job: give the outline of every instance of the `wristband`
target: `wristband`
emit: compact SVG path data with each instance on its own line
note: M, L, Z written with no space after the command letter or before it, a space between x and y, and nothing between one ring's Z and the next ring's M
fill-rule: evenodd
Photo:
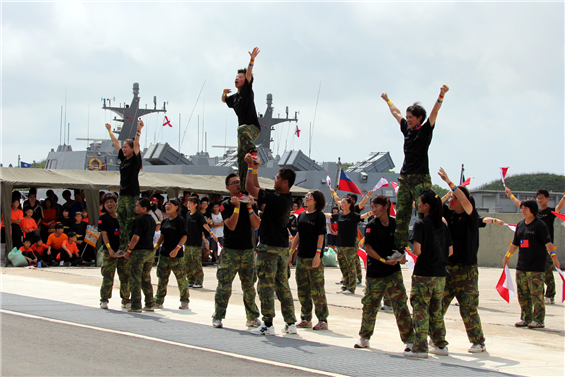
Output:
M252 210L248 212L249 215L253 215L254 213L254 211Z
M457 188L457 186L451 182L450 181L449 185L452 191L455 191Z
M387 103L389 105L393 105L392 101L390 100L388 100Z
M226 93L224 93L223 92L222 97L226 97Z
M386 263L386 260L385 259L381 257L379 261L383 263Z
M254 169L250 167L248 169L248 173L253 173L253 171Z
M129 247L127 253L130 254L132 253L132 249L130 248Z
M109 130L109 131L110 136L114 135L113 134L112 130Z
M320 248L322 247L318 247L316 251L316 254L321 254L322 249Z
M234 212L235 214L239 214L240 213L240 209L241 208L238 207L234 208Z
M183 246L181 244L177 244L176 248L181 249Z
M509 252L507 252L506 255L506 257L511 258L513 254Z
M214 235L213 231L211 229L209 233L212 235Z
M496 219L492 218L492 224L495 224L495 220Z
M295 253L294 252L297 250L292 248L291 247L290 252L291 255Z
M444 96L440 94L439 97L439 98L443 99L444 97Z
M512 195L511 193L510 197L511 199L515 199L516 198L513 193Z
M252 173L255 175L259 174L258 173L258 168L254 168Z
M108 248L106 249L110 249L111 248L110 243L106 243L105 246Z
M154 244L154 249L160 248L158 247L161 246L157 243Z

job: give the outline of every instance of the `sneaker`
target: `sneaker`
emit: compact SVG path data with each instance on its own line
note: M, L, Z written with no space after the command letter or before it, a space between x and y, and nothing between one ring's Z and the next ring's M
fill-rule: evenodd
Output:
M151 306L147 306L147 305L141 310L148 312L154 312L155 305Z
M337 285L342 285L343 283L343 279L339 281L336 281L335 284Z
M300 323L296 324L296 327L299 328L312 328L312 322L310 321L302 320Z
M108 309L108 302L106 301L101 301L100 304L100 309Z
M130 308L126 311L134 313L142 313L142 310L140 309L132 309Z
M349 290L345 290L341 292L341 293L345 295L350 295L355 293L353 292L352 292Z
M263 321L260 326L251 330L250 332L255 335L270 335L274 336L275 335L275 331L274 326L267 327Z
M418 358L428 358L428 353L422 352L411 352L413 351L406 352L405 350L404 355L405 357Z
M195 284L191 287L197 289L197 288L201 288L204 287L200 284Z
M369 341L370 340L362 337L358 340L358 341L354 346L354 348L369 348L370 346Z
M188 285L189 288L193 287L193 285L194 284L190 283Z
M405 346L404 352L411 352L411 351L413 347L413 343L406 343Z
M246 326L248 327L252 327L256 328L260 326L261 326L261 321L257 318L256 318L252 320L247 320L246 322Z
M60 261L59 264L59 266L64 266L65 261L64 263L64 261Z
M527 325L528 328L543 328L545 327L543 323L534 321Z
M434 345L435 346L429 347L428 353L434 354L440 356L447 356L449 355L447 346L443 348L438 347Z
M164 308L163 304L154 304L153 307L153 309L162 309Z
M222 328L223 326L221 319L213 319L213 324L211 325L215 328Z
M71 265L71 263L69 262L65 262L64 265L66 267L70 267Z
M124 309L130 309L131 307L131 303L127 302L129 303L123 303L122 301L121 308Z
M180 306L179 307L180 310L188 310L189 308L189 303L187 302L181 302Z
M527 327L529 324L530 323L523 320L518 321L520 322L515 323L515 327Z
M379 309L382 311L391 313L392 311L393 313L393 308L390 306L384 305Z
M479 353L487 351L484 343L482 344L473 344L468 350L469 353Z
M319 321L313 328L313 330L328 330L328 326L327 322L321 321Z
M554 298L545 297L545 303L546 305L550 305L555 304Z
M282 330L284 334L285 333L292 334L297 334L297 329L295 324L294 323L292 324L285 324L285 325Z

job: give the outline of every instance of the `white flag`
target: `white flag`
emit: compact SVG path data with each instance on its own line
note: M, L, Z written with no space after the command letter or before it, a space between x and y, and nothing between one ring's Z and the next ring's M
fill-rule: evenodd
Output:
M326 181L329 188L331 188L331 179L329 175L327 175Z

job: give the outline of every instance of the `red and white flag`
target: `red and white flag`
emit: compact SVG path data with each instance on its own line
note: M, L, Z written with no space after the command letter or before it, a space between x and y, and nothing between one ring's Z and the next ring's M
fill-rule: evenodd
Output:
M367 254L365 250L361 248L358 248L357 255L363 260L364 264L364 267L366 271L367 269Z
M163 125L164 126L168 125L169 127L173 127L171 123L170 122L170 121L166 115L165 118Z
M390 208L389 215L392 217L396 218L396 211L395 207L393 203L391 203Z
M397 182L392 182L390 183L394 190L396 194L398 193L399 185Z
M563 283L562 298L562 302L564 302L565 300L565 276L564 272L556 267L554 267L556 271L557 271L561 278Z
M460 186L466 186L470 184L471 179L473 179L476 177L470 177L462 183L461 182Z
M331 179L329 175L327 175L326 182L329 188L331 188Z
M406 250L405 253L405 257L407 261L405 265L406 267L412 271L414 271L414 268L418 257L414 254Z
M297 211L295 211L293 215L297 218L298 218L299 214L305 211L307 209L304 207L299 208Z
M515 232L516 230L517 225L515 224L506 224L509 228Z
M217 252L218 256L219 256L223 248L219 242L217 242L218 250Z
M509 303L511 299L515 296L515 291L511 275L509 269L508 265L506 265L503 270L502 274L496 286L496 289L502 298Z
M389 182L385 179L384 175L380 180L375 186L372 191L374 192L375 191L383 187L387 187L389 186Z
M509 167L501 167L499 168L502 179L503 184L505 187L505 180Z

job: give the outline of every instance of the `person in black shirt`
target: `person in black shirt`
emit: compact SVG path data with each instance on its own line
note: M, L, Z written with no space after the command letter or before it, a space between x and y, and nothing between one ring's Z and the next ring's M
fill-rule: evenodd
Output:
M136 201L139 197L140 191L138 175L142 167L142 160L139 142L141 131L144 126L143 120L138 119L137 130L135 140L125 139L122 147L120 143L111 130L111 125L107 123L105 125L110 135L113 144L118 154L118 158L120 161L120 189L117 207L117 214L120 225L120 250L125 251L132 235L133 229L133 223L137 216L136 209Z
M228 304L232 289L232 284L236 274L239 274L247 320L246 327L260 327L259 311L255 302L256 292L254 284L256 280L256 270L252 236L253 230L259 229L260 223L257 207L252 200L246 204L246 211L240 212L241 204L238 198L241 193L239 176L232 172L225 179L226 188L230 194L230 198L223 201L220 207L222 217L224 221L224 247L219 255L220 261L217 271L218 283L215 294L215 311L213 315L213 327L222 328L222 321L225 317Z
M442 221L442 203L438 195L432 190L427 190L419 197L418 212L424 215L424 219L419 219L415 224L413 230L413 237L414 253L418 258L413 273L410 301L413 308L415 333L414 343L411 351L405 351L404 355L408 357L428 358L428 332L433 343L430 347L429 352L442 356L448 356L447 342L445 338L446 332L442 309L443 293L445 288L446 266L448 258L454 252L448 229Z
M545 304L543 294L543 282L545 281L546 249L551 257L556 268L561 269L555 253L547 225L540 219L536 217L538 210L537 204L532 200L526 200L521 203L520 209L524 220L520 221L517 225L513 240L506 255L503 260L503 268L507 265L514 252L519 248L519 254L516 269L516 281L518 298L521 309L521 320L514 325L517 327L543 328L545 317ZM534 310L532 315L532 306Z
M247 165L244 159L247 153L251 153L255 161L259 161L256 147L254 143L259 136L261 131L254 102L254 95L252 87L253 81L253 77L252 73L255 59L260 52L259 48L255 47L252 52L249 52L251 59L247 68L239 69L236 78L235 85L237 89L237 93L227 97L227 94L231 93L231 89L224 89L221 100L226 103L228 107L233 108L238 118L238 163L239 175L241 183L241 191L246 191L246 171Z
M210 232L210 229L206 222L202 213L197 209L201 201L196 197L191 197L188 202L189 211L186 215L185 219L187 228L187 236L185 252L185 265L187 273L187 278L189 287L198 288L202 288L203 281L202 256L201 249L205 231ZM212 236L217 240L217 239L212 232Z
M133 235L124 258L129 259L130 274L131 306L128 312L141 312L141 291L142 289L145 297L145 306L142 310L149 311L154 311L153 287L152 287L150 274L154 259L153 237L155 232L156 224L149 212L151 206L148 198L139 198L136 203L136 210L140 216L134 220Z
M103 263L101 269L101 273L103 277L100 293L100 309L108 309L108 302L112 295L115 272L117 270L120 282L120 293L122 308L128 308L130 303L129 296L129 271L128 262L124 257L123 252L118 255L116 253L119 248L120 229L116 211L117 198L115 194L111 193L106 193L101 200L106 212L100 216L98 223L98 228L101 234L104 252Z
M373 334L377 315L381 301L386 291L391 301L401 339L406 345L405 351L410 351L413 345L414 335L413 322L407 304L407 296L399 263L406 263L405 257L400 260L394 258L388 259L394 254L394 235L397 221L389 215L391 203L389 199L382 195L378 195L371 199L371 211L374 217L366 227L365 236L365 249L367 253L367 272L365 294L362 300L363 306L363 312L361 328L359 333L360 339L353 347L358 348L369 348L369 340Z
M404 151L405 159L398 179L399 183L399 189L397 195L397 225L395 237L395 247L399 250L403 250L408 247L408 232L412 211L413 202L419 197L424 190L431 189L431 178L429 173L428 150L432 138L437 116L442 104L445 95L449 88L444 84L440 90L440 94L433 108L427 121L423 123L426 118L426 111L420 104L416 103L406 109L406 120L398 109L384 92L381 96L387 103L393 116L398 122L404 137Z
M314 303L318 323L312 329L317 330L328 330L327 319L329 315L325 290L323 254L326 231L326 216L321 212L325 206L325 198L322 192L318 190L312 190L304 197L306 210L299 214L297 224L298 230L292 242L291 255L298 248L296 271L297 292L301 307L301 322L296 325L301 328L312 328L312 311Z
M540 208L536 216L541 219L548 227L548 228L552 242L554 242L554 221L556 217L552 212L560 213L565 205L565 193L555 209L548 206L549 196L549 192L543 188L536 191L536 198ZM548 254L546 263L545 280L546 289L545 294L545 304L555 304L554 298L556 293L554 274L554 267L552 258ZM520 208L521 201L516 198L508 187L505 187L505 192L511 199L516 206Z
M189 302L189 290L183 258L184 257L183 248L187 238L186 223L184 219L179 215L180 203L178 199L172 198L165 204L166 214L169 216L163 220L161 228L161 234L153 249L158 249L162 244L162 249L157 266L157 276L159 280L155 303L155 308L162 309L167 290L167 286L171 271L173 272L177 280L180 296L181 305L179 307L180 310L187 310Z
M212 223L211 212L209 208L210 201L208 197L203 197L200 201L199 211L203 216L206 223L209 227ZM207 262L210 255L210 247L211 233L205 229L203 233L204 234L204 238L202 242L202 250L201 248L202 256L202 262Z
M257 171L259 163L253 160L251 154L246 154L245 159L248 164L246 188L250 195L258 198L259 205L265 203L265 209L261 219L259 231L261 243L257 248L257 272L259 281L257 288L261 303L261 312L263 316L263 324L250 332L259 335L274 335L273 319L275 316L274 297L275 290L281 305L281 309L285 323L283 330L286 333L297 334L293 300L288 281L289 245L288 231L286 227L288 217L292 204L292 197L290 193L290 189L294 183L297 174L291 168L281 168L278 172L274 184L274 190L264 189L259 186Z

